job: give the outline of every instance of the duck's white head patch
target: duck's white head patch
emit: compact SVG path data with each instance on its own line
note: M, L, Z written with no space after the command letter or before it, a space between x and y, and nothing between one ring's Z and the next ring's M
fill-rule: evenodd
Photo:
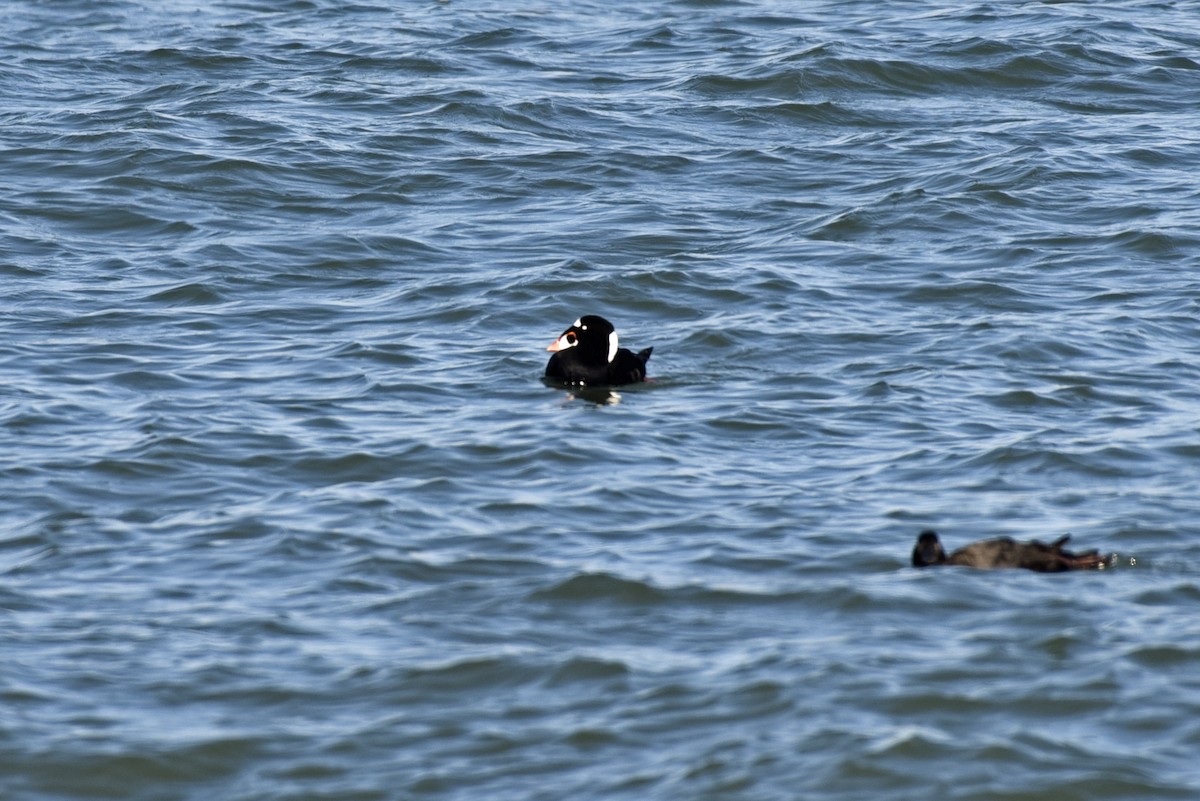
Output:
M611 363L613 362L617 353L619 345L617 332L614 330L609 335L609 339L608 362Z

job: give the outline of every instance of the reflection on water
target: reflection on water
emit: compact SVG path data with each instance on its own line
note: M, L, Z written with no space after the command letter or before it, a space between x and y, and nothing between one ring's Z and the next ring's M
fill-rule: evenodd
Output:
M621 401L621 394L615 390L606 388L574 387L566 395L566 400L580 400L599 405L618 405Z

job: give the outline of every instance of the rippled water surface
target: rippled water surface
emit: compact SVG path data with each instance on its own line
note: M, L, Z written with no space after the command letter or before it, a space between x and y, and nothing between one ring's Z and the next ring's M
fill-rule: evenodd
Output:
M1193 3L664 2L651 4L450 2L11 2L0 5L0 474L0 632L0 796L21 801L69 799L816 799L1194 799L1200 796L1200 226L1200 17ZM908 567L914 536L935 526L951 548L979 537L1058 538L1116 555L1113 570L1059 575ZM546 345L583 313L609 316L630 348L654 347L649 384L577 395L542 383Z

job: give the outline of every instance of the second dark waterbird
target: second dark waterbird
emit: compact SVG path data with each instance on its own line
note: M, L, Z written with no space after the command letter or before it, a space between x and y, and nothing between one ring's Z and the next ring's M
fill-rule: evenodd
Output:
M1019 542L1007 537L974 542L947 554L936 532L927 530L920 533L912 554L913 567L956 565L984 569L1021 568L1039 572L1060 572L1073 570L1100 569L1111 566L1112 556L1103 556L1096 550L1077 553L1064 549L1070 535L1064 535L1048 545L1037 541Z

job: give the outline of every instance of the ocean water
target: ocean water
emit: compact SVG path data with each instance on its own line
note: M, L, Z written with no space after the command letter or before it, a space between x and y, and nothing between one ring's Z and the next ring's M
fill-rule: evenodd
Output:
M676 0L661 3L439 2L11 0L0 5L0 573L0 797L8 800L742 799L811 801L1197 799L1200 780L1200 19L1195 4L1139 0L993 3ZM1115 556L1111 570L1059 575L909 567L911 544L929 526L952 548L981 537L1058 538ZM647 384L578 394L542 383L547 344L584 313L608 316L629 348L655 347Z

